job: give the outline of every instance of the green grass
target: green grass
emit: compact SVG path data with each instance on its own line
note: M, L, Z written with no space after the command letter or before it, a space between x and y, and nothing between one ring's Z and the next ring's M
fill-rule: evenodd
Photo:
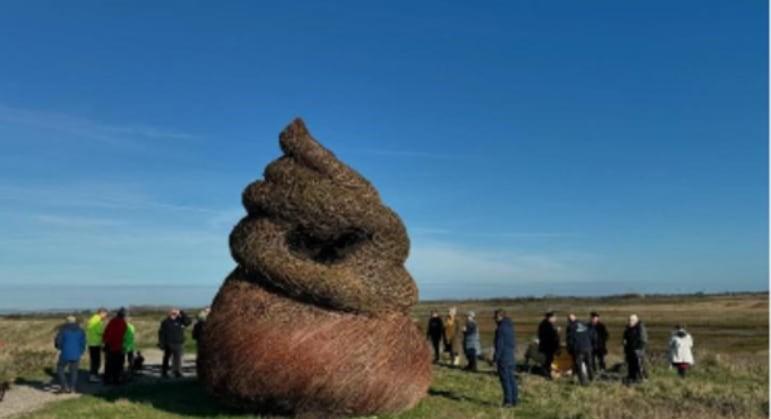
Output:
M20 315L0 316L0 381L12 380L18 377L25 378L40 378L43 370L48 367L55 365L56 353L53 342L57 327L62 324L64 315L42 314L38 315ZM157 311L139 311L130 318L136 329L135 340L138 350L143 350L157 347L157 334L160 323L165 317L165 313ZM192 326L186 329L185 353L196 353L196 345L191 335L192 331ZM78 316L79 321L82 326L88 317L88 313L84 313Z
M527 342L533 337L542 312L549 308L558 310L563 316L570 310L584 318L592 309L600 311L611 332L609 364L620 362L620 336L626 317L633 312L638 313L650 330L651 379L640 386L626 387L617 380L597 381L585 388L575 385L570 378L548 382L539 377L526 374L520 376L521 405L512 411L498 408L501 395L497 377L490 372L474 374L444 367L436 367L429 395L413 410L389 418L690 418L740 418L768 417L768 296L764 294L640 298L570 299L566 298L422 303L412 312L420 327L424 325L431 309L437 308L444 312L452 304L462 312L473 309L477 312L484 346L489 347L493 330L492 311L498 307L506 308L515 320L521 360ZM32 418L82 418L251 417L247 414L223 407L209 397L194 380L136 384L104 393L58 402L28 416ZM0 338L7 342L0 349L0 372L4 365L14 365L18 377L36 377L53 362L52 334L60 317L0 318ZM663 355L672 324L684 322L695 337L697 364L686 381L681 380L667 367ZM162 312L135 313L139 347L154 346L159 321L163 318Z
M709 356L685 381L661 365L655 365L650 380L638 386L624 386L618 380L596 381L587 387L578 386L569 377L549 382L537 376L521 374L519 379L521 403L516 409L499 409L500 388L496 377L491 372L470 373L444 367L436 367L433 383L428 396L414 409L403 414L383 417L397 419L444 418L605 418L735 417L748 418L768 416L768 368L729 364ZM206 394L198 383L192 380L187 381L140 384L109 392L56 403L26 417L29 418L80 418L84 417L107 418L115 417L128 418L208 417L235 418L253 417L219 405Z

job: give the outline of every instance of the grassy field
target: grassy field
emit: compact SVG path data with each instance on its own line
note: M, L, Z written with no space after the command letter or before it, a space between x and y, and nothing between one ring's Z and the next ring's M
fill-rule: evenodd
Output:
M620 335L628 313L637 313L649 329L651 377L646 383L630 387L622 385L615 374L596 381L590 387L579 387L570 377L548 382L537 376L521 372L519 379L521 405L512 410L499 409L500 389L496 376L486 364L480 373L470 373L444 366L435 366L434 379L427 398L411 411L390 418L575 418L768 417L768 294L746 294L713 296L641 297L637 296L590 299L563 298L423 303L416 307L413 315L422 327L431 309L445 310L455 304L461 312L472 310L477 312L484 346L489 347L493 330L492 311L499 306L508 310L516 324L520 360L527 342L534 337L536 326L546 308L560 312L560 323L564 323L564 314L571 310L583 319L592 310L600 311L611 333L609 365L621 362ZM208 397L193 379L177 382L152 382L127 386L116 390L50 404L41 410L28 414L32 418L120 417L125 418L207 417L250 417L243 413L224 408ZM7 377L39 378L56 357L50 345L59 318L42 316L0 317L0 369ZM697 363L687 380L680 380L666 364L664 356L668 336L674 323L685 323L694 337ZM162 313L147 312L135 316L139 346L148 347L155 345L155 335Z

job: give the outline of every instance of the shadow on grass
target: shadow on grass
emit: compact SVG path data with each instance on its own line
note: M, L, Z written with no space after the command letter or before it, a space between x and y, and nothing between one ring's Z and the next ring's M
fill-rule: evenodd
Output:
M22 378L17 378L14 382L14 386L24 386L32 388L37 390L42 391L53 393L59 390L59 384L51 380L46 381Z
M55 393L61 389L60 384L55 370L49 367L44 369L43 372L47 379L38 379L22 377L17 378L12 382L16 386L26 386L37 390L51 393ZM88 378L88 372L82 369L78 369L78 392L90 394L97 391L96 387L87 382Z
M437 367L447 370L454 371L464 374L474 374L488 376L493 376L497 377L498 373L494 364L487 363L485 366L481 366L476 370L470 370L460 367L444 364L436 364ZM517 363L515 370L515 374L518 379L523 379L529 376L542 377L545 375L542 368L540 366Z
M446 390L438 390L434 388L428 388L428 395L432 397L441 397L450 400L458 402L473 403L480 406L489 407L498 407L498 405L487 400L482 400L472 397L470 397L450 391Z
M491 407L498 407L499 405L486 400L482 400L456 393L451 391L443 390L439 390L430 388L428 392L429 396L437 397L441 397L450 400L454 401L472 403L476 404L480 406Z
M491 375L495 375L498 373L494 370L492 370L485 367L481 367L476 370L469 370L464 367L454 366L452 365L439 363L434 365L437 367L446 370L450 371L454 371L463 374L470 374Z
M111 389L93 394L92 396L110 402L114 402L118 400L127 400L132 402L152 405L156 409L174 414L198 417L209 417L221 415L241 415L246 413L223 405L222 405L208 395L198 381L193 378L154 382L136 383Z

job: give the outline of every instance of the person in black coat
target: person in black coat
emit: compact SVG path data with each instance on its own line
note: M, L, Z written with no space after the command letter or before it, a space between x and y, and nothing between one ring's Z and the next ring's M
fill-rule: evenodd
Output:
M591 360L592 368L596 373L598 370L598 366L600 371L605 371L606 367L605 361L605 357L607 354L607 342L609 338L609 334L606 327L597 312L591 312L590 328L592 339L592 358Z
M175 377L181 377L181 362L183 354L183 347L185 340L185 328L191 324L190 318L182 311L178 309L172 309L169 313L168 317L162 321L159 331L159 347L163 350L162 371L162 377L168 377L169 361L171 357L172 363L172 367Z
M645 327L636 314L630 315L628 324L624 332L623 339L624 350L628 371L628 375L627 379L629 383L633 383L641 381L644 376L644 356L648 338Z
M539 325L538 330L538 349L544 356L543 371L546 378L551 380L551 366L554 359L555 353L559 351L560 343L559 333L554 325L556 318L555 313L550 311L546 313L544 318Z
M518 402L518 393L517 382L514 372L516 366L515 362L516 344L515 334L513 322L502 309L496 309L494 316L497 326L495 331L494 346L495 351L493 360L496 365L503 392L503 407L514 407Z
M427 327L427 338L431 341L434 352L434 363L438 363L440 359L440 347L444 331L444 326L443 321L436 310L432 310L430 319L429 319Z
M574 372L579 378L582 385L586 385L588 381L593 379L593 372L591 368L592 346L592 342L590 330L588 326L581 322L576 320L576 316L572 313L568 315L568 323L566 333L566 344L568 351L573 357Z
M203 335L203 331L208 316L211 308L207 307L200 312L199 312L196 323L194 325L192 332L192 337L199 345Z

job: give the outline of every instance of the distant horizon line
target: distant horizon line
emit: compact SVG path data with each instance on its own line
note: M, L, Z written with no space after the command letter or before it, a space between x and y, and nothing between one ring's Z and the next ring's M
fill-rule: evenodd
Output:
M758 291L750 291L746 290L738 291L707 292L673 293L658 292L654 293L633 292L587 296L578 296L551 294L545 294L541 296L534 296L474 298L457 298L425 299L419 300L418 304L455 304L469 302L481 303L486 302L508 302L542 300L564 300L568 299L577 300L617 299L697 297L756 295L769 295L769 289ZM81 308L20 309L5 309L0 306L0 316L17 315L50 315L64 313L91 312L97 307ZM207 305L185 305L129 304L119 307L125 307L129 310L144 311L166 310L172 307L178 307L184 309L198 309Z

